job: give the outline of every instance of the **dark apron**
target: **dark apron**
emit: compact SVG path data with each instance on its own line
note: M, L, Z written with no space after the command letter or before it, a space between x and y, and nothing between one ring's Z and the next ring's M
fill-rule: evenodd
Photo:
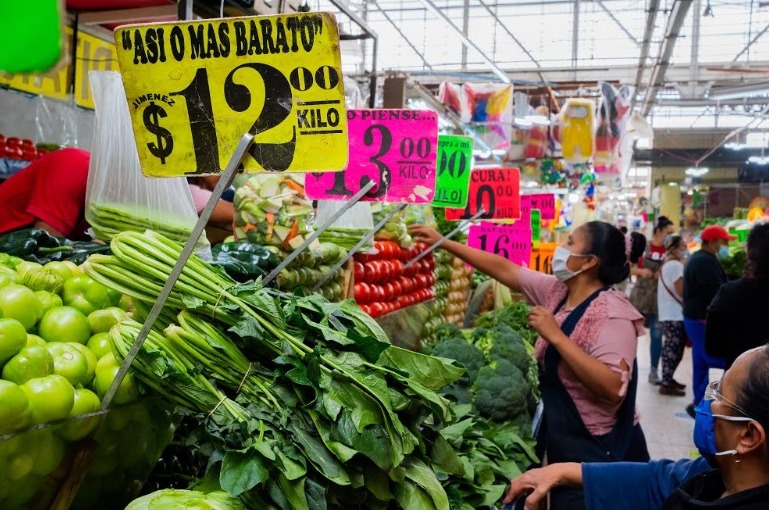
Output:
M541 459L546 452L548 464L563 462L608 462L619 461L648 462L649 456L645 439L640 425L634 425L635 407L638 375L635 361L626 395L617 412L617 420L612 430L604 436L593 436L587 429L571 397L563 385L557 372L562 358L555 348L548 346L545 353L544 366L539 368L540 388L543 404L542 421L537 434L537 453ZM582 489L560 487L551 491L551 510L584 510L584 497ZM572 311L560 327L564 334L569 337L592 302L607 288L597 291ZM553 313L558 312L566 302L565 297Z

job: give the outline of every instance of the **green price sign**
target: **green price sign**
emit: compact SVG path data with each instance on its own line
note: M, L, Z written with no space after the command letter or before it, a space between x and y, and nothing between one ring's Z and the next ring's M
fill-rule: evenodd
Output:
M541 231L541 213L539 209L532 209L530 215L532 238L533 241L536 242L540 241Z
M435 197L432 204L439 207L463 208L467 205L469 182L473 158L473 141L471 137L452 135L439 135L438 139L437 164L437 175Z

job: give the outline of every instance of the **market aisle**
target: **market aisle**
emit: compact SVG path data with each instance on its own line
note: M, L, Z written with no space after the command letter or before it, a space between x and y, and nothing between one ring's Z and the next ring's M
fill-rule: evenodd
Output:
M644 335L639 341L638 353L639 371L639 382L637 400L638 409L652 459L661 458L670 458L675 459L697 455L692 439L694 420L685 412L685 407L692 400L691 385L691 349L687 348L675 376L676 380L687 385L685 397L672 397L658 394L658 386L652 386L647 381L649 370L649 337ZM721 370L711 370L711 379L721 377Z

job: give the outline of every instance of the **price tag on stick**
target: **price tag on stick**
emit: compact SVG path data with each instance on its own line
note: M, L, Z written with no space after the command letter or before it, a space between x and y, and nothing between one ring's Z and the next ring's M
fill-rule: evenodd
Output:
M542 221L543 220L555 220L555 194L533 194L531 195L521 195L521 217L525 218L530 216L532 210L537 209L540 211Z
M486 212L481 219L517 219L521 217L520 208L520 174L519 169L515 168L499 167L501 168L492 168L476 169L471 172L468 201L467 206L463 209L446 208L446 220L456 220L470 218L482 208Z
M436 150L438 139L438 118L436 112L425 110L410 110L365 109L347 111L350 153L348 167L341 173L310 173L305 180L305 189L309 198L320 200L347 200L370 180L376 181L376 187L363 199L369 201L383 201L391 203L430 203L435 194Z
M468 235L468 246L501 256L517 264L528 267L530 262L532 246L531 231L528 227L517 225L501 225L483 221L481 224L471 226Z
M233 152L242 134L246 132L254 136L254 142L242 164L247 171L334 171L343 169L347 163L348 145L338 28L334 15L329 13L303 13L287 15L133 25L118 28L115 32L117 52L143 172L151 176L178 176L188 174L217 174Z
M438 135L438 153L436 191L433 205L440 207L463 208L467 205L469 181L473 159L473 139L467 136L445 135Z

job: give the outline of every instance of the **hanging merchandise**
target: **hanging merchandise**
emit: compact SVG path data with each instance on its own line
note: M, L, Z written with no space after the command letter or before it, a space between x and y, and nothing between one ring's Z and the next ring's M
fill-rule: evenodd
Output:
M525 139L524 156L527 159L541 159L545 157L549 144L550 137L549 134L549 125L542 122L534 122L528 131ZM545 106L541 106L535 109L535 115L544 119L549 119L549 109Z
M617 89L603 81L600 85L601 94L596 122L595 149L595 171L599 174L610 174L616 176L620 175L622 155L620 151L620 140L625 134L630 106L629 89L625 85Z
M475 149L480 149L485 145L489 150L506 152L511 148L513 113L513 86L508 84L480 83L468 83L461 86L447 82L442 82L439 88L438 99L459 116L462 122L469 124L480 142Z
M181 243L189 238L197 218L189 187L184 178L151 179L145 176L141 170L131 127L128 106L119 72L94 71L89 73L96 106L95 133L94 145L91 155L86 193L86 217L96 239L107 241L121 231L141 231L151 229ZM208 246L206 238L201 236L199 247Z
M591 100L570 98L566 102L560 115L559 122L561 126L561 140L563 159L575 163L584 163L592 160L594 147L594 104Z

